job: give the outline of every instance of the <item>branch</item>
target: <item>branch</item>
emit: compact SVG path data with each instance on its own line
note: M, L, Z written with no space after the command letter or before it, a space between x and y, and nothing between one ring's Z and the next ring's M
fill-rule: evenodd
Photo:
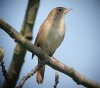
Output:
M3 61L4 54L4 51L2 47L0 47L0 64L1 66L1 62Z
M86 87L93 88L100 88L100 84L99 84L96 82L87 78L79 73L79 72L76 71L71 67L64 64L59 61L54 57L49 57L46 53L42 51L42 49L34 45L28 40L26 39L12 27L8 24L2 20L0 18L0 29L1 27L4 31L8 33L10 37L14 39L14 40L22 45L29 51L33 53L37 56L43 60L44 60L44 63L48 65L54 69L59 71L69 76L79 85L81 84L82 85Z
M55 83L54 88L57 88L57 84L59 83L59 76L58 72L55 72Z
M8 88L10 88L10 81L9 76L5 68L5 66L3 60L4 55L4 51L2 47L0 47L0 66L2 67L2 71L3 75L4 76L6 81L7 81Z
M35 68L31 70L32 71L26 74L28 75L23 76L23 78L19 84L16 88L22 88L22 87L26 80L35 74L39 68L37 65Z
M11 83L11 88L14 88L19 77L21 69L23 65L26 52L27 51L25 47L22 46L18 43L15 47L11 63L9 68L8 73L10 77ZM28 0L27 10L26 11L24 19L23 26L21 30L21 33L26 39L31 40L32 40L32 34L33 28L35 21L36 16L39 5L40 0ZM3 86L3 88L8 88L8 86L6 82L6 81L5 79Z

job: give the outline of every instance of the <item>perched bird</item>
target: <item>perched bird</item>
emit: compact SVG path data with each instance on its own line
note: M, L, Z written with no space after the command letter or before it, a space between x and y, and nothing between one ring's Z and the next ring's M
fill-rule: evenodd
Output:
M71 9L69 9L62 7L58 7L56 8L55 8L51 11L46 19L41 26L36 38L36 40L34 44L35 45L37 45L39 47L46 53L50 56L52 56L57 48L58 48L63 40L65 33L65 24L64 20L65 14L69 12ZM38 84L42 84L43 82L44 77L45 65L41 67L37 72L37 82ZM42 60L41 61L38 57L38 64L41 64Z

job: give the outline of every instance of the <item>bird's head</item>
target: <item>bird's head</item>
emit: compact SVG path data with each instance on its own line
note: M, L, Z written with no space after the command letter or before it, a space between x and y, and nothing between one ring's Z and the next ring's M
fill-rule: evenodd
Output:
M51 17L49 18L54 17L52 18L57 17L66 16L64 15L73 9L70 9L62 7L58 7L54 8L49 14L48 17Z

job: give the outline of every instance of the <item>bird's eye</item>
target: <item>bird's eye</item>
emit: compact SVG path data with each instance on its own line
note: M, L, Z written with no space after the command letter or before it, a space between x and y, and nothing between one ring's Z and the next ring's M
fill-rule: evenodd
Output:
M57 10L60 12L63 10L60 8Z

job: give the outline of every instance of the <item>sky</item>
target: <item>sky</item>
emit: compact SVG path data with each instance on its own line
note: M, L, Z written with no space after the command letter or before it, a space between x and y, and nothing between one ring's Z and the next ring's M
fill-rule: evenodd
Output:
M89 78L89 79L96 80L99 84L100 82L100 68L99 70L100 62L100 0L41 0L36 19L34 27L34 33L33 31L34 38L32 41L34 44L34 41L40 26L42 23L44 21L51 10L56 7L61 7L72 8L72 12L71 10L68 14L66 14L65 18L66 34L64 39L62 43L59 48L58 48L54 54L54 55L57 59L65 64L70 66L72 67L83 75ZM0 0L0 18L1 18L7 22L19 32L22 27L23 22L27 5L28 0L15 0L17 1L11 0ZM12 57L14 49L14 48L16 44L9 36L9 35L2 30L0 28L0 47L1 45L4 49L4 60L6 69L8 70ZM44 88L48 87L49 88L53 88L54 82L54 80L55 70L48 66L46 66L45 73L44 82L42 85L38 85L36 82L36 75L33 76L25 82L23 88ZM22 68L19 79L17 83L18 86L18 84L24 75L31 71L36 65L37 63L37 59L36 55L32 61L31 57L31 53L29 52L28 51L25 57L25 61ZM81 85L77 85L71 78L64 74L59 72L59 81L58 88L86 88ZM1 67L0 68L0 88L2 88L1 87L3 83L4 77L2 76Z

